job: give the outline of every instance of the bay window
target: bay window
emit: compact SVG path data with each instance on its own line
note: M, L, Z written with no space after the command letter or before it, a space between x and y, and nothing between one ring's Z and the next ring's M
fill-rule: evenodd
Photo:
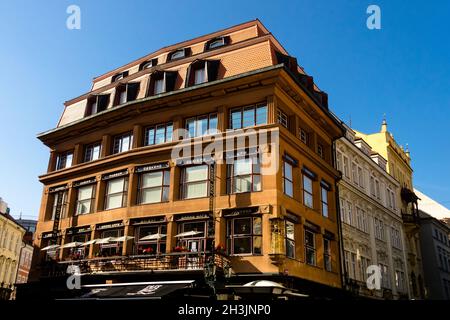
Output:
M256 255L262 253L262 218L258 216L259 217L245 217L231 218L227 220L227 243L228 253L231 255Z
M170 184L170 170L161 170L159 171L148 172L140 174L139 179L139 186L138 190L139 198L138 203L140 204L155 203L168 201Z
M105 210L113 209L118 208L125 207L127 202L128 184L128 177L119 177L121 178L116 178L108 180L106 182L105 207Z
M240 158L234 160L234 163L227 166L228 171L227 174L227 185L228 193L237 193L252 192L261 191L261 184L260 165L256 158Z
M208 196L209 176L209 166L205 164L203 165L197 165L185 167L183 168L182 177L182 199L188 199L199 198Z

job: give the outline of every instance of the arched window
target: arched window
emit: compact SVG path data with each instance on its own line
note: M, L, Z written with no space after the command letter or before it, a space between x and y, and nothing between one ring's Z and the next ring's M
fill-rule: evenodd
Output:
M230 40L229 36L221 36L223 37L218 37L210 40L205 43L205 51L211 50L222 47L228 44L229 44Z
M128 76L129 72L127 71L125 71L114 75L112 78L111 84L112 83L113 83L121 80Z
M191 49L189 48L181 48L183 49L178 49L173 51L168 54L167 58L167 62L184 58L190 56L191 52Z
M139 67L139 70L143 70L151 68L157 65L158 59L156 58L148 60L147 60L141 63Z

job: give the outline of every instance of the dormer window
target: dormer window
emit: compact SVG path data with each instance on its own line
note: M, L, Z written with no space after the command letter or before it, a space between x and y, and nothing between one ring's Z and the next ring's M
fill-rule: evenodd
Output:
M229 42L229 37L227 36L223 37L220 37L209 40L205 45L205 51L214 49L219 48L228 44Z
M156 58L154 59L148 60L141 63L139 67L139 70L143 70L151 68L157 65L157 63L158 59Z
M131 83L121 84L116 88L116 91L114 105L120 105L136 99L138 92L140 83L138 82L129 82Z
M175 84L178 74L176 71L156 71L150 75L149 87L147 96L155 95L167 92L173 91L175 87Z
M190 55L190 48L182 48L184 49L180 49L170 52L172 53L169 53L167 58L167 62L184 58Z
M111 83L113 83L121 80L128 76L129 72L127 71L123 71L125 72L119 73L117 74L112 77L112 79Z
M103 111L106 110L109 103L109 98L110 94L104 94L102 95L94 95L88 98L87 103L86 116L92 115Z
M216 80L218 75L218 69L220 61L218 60L195 60L189 67L187 72L186 83L186 87L187 87L207 82Z

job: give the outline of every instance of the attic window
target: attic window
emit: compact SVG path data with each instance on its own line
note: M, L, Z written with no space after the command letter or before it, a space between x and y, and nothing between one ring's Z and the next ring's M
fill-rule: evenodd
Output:
M157 63L158 59L156 57L155 59L147 60L141 63L139 67L139 71L140 70L148 69L157 65Z
M173 51L168 55L167 62L184 58L190 55L190 48L183 48L185 49L180 49Z
M228 44L229 42L229 37L227 36L225 37L220 37L209 40L205 45L205 51L214 49L219 48Z
M218 75L218 70L220 62L219 60L195 60L189 67L187 72L186 83L186 87L187 87L207 82L216 80Z
M121 80L126 77L127 77L129 72L127 71L123 71L125 72L119 73L117 74L112 77L112 79L111 83L113 83Z
M139 87L139 82L132 82L120 85L116 88L116 91L114 105L120 105L136 99L138 93Z
M108 103L109 105L109 100L110 94L104 94L100 95L94 95L88 98L87 103L86 116L87 116L101 112L107 109Z
M172 91L175 89L175 84L178 76L178 72L174 71L156 71L151 74L149 84L147 96L150 96L159 94Z

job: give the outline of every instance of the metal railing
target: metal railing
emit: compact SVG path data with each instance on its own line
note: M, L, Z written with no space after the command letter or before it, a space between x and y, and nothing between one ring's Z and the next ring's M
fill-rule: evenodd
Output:
M144 271L178 271L203 270L208 261L208 258L212 256L212 252L182 252L178 253L172 253L153 255L149 254L143 255L119 256L106 257L75 260L61 261L47 266L43 266L42 271L42 275L47 277L64 275L70 266L75 266L79 267L81 274L92 274L121 272ZM214 255L214 264L217 270L223 272L230 264L228 257L223 254L215 252Z

